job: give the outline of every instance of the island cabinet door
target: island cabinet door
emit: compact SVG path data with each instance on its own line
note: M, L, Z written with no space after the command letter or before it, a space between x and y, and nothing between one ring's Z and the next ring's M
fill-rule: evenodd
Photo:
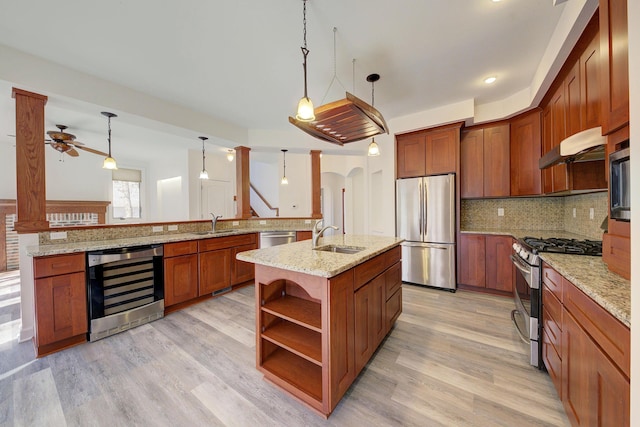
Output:
M331 385L329 389L330 393L329 401L331 410L333 410L356 377L354 354L354 312L353 271L351 270L330 279L328 300L329 304L330 322L328 339L325 338L331 353L329 359Z
M196 298L198 293L198 256L195 254L169 258L164 258L165 300L165 306L169 306Z
M355 363L356 373L359 373L366 364L373 352L373 343L371 338L373 325L370 322L372 306L372 287L367 284L359 288L354 294L354 317Z

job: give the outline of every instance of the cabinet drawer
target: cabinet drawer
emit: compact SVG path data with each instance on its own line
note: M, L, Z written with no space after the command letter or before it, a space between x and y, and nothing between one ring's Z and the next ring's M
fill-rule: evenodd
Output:
M543 361L555 387L558 394L559 399L562 400L562 360L548 335L546 329L543 333L542 354Z
M628 378L630 375L630 330L598 304L574 285L565 279L564 288L564 306L582 327L622 371Z
M563 297L562 284L563 277L555 270L547 264L543 262L542 276L543 274L542 281L561 303L563 301Z
M222 237L217 237L200 240L198 242L198 251L201 252L229 248L237 246L253 244L257 242L257 233L251 233L249 234L245 234Z
M401 263L397 262L385 272L386 301L395 293L400 288L402 283L401 278Z
M562 307L554 296L545 288L543 288L543 329L548 336L548 340L554 347L557 353L561 355L562 341Z
M66 255L60 255L34 258L34 278L39 278L71 273L85 271L85 252Z
M385 267L389 267L392 266L398 262L401 258L401 248L402 247L398 246L391 249L384 254L386 259L385 260Z
M164 257L170 257L179 256L197 253L197 241L185 241L181 242L169 243L164 245Z
M386 311L387 332L389 331L402 311L402 288L399 288L386 302L385 313Z
M355 267L354 271L355 276L354 291L356 290L383 272L386 268L386 253L383 253Z

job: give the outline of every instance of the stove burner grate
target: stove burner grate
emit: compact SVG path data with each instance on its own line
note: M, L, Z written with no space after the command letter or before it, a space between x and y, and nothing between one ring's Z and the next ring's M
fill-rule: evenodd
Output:
M533 253L545 252L562 253L582 255L601 256L602 254L602 242L593 240L582 240L559 238L546 238L525 237L523 240L531 249Z

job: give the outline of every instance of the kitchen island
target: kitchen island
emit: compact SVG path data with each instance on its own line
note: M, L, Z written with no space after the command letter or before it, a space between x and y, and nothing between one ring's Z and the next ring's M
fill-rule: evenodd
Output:
M237 260L255 263L256 303L256 367L264 374L264 378L278 386L324 416L328 417L392 327L402 310L400 243L402 239L391 237L339 235L322 238L318 248L312 249L312 241L306 241L239 253Z

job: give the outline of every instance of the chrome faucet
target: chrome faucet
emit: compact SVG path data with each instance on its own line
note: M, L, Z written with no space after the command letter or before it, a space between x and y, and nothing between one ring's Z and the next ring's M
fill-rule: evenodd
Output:
M318 240L327 229L331 228L338 231L338 227L331 225L324 227L322 227L324 219L321 219L316 222L313 227L312 232L312 249L314 249L318 247Z
M221 215L217 216L212 213L209 214L212 216L212 232L215 232L216 230L216 228L217 220L223 217Z

